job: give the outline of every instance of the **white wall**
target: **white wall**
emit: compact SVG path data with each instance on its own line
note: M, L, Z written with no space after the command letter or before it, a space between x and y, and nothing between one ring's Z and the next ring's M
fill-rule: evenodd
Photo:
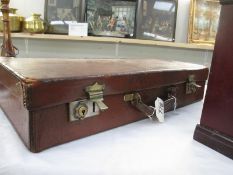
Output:
M178 8L177 24L176 37L176 42L187 42L188 24L189 15L190 1L192 0L178 0L179 5ZM12 7L18 8L18 13L26 17L30 16L33 13L41 13L43 18L44 10L44 0L11 0L10 5Z
M30 16L33 13L38 13L42 14L42 18L44 15L43 16L44 12L44 0L10 0L10 7L13 7L18 9L18 14L22 15L26 17Z

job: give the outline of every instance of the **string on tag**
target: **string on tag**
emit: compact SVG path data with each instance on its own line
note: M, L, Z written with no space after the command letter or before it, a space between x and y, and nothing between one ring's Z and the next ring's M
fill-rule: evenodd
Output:
M177 98L176 97L171 95L171 97L175 100L174 105L174 111L176 111L177 107Z
M168 100L164 101L162 99L158 98L155 100L155 107L151 106L149 107L153 109L153 110L152 114L148 115L150 114L146 115L152 120L158 120L160 122L164 122L164 116L165 112L166 112L172 109L173 107L173 111L175 111L177 107L177 98L174 96L170 96L170 98Z

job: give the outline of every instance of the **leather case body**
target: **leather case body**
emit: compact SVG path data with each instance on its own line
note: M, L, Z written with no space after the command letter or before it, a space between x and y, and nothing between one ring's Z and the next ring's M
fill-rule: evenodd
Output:
M166 98L168 89L173 86L176 89L177 107L181 107L192 103L201 100L203 97L205 82L208 75L208 69L203 66L193 64L178 62L169 62L152 59L143 59L139 60L131 59L46 59L0 58L0 92L1 98L0 103L2 108L26 146L33 152L39 152L50 147L64 143L110 129L134 122L146 118L143 114L135 108L129 103L124 101L124 95L137 92L141 95L143 102L149 105L153 105L156 97ZM104 111L99 111L98 115L88 117L83 120L70 121L70 105L72 102L85 100L89 98L86 93L85 89L96 83L105 86L102 93L103 97L102 102L109 108ZM190 76L195 77L195 83L201 86L197 91L191 93L187 93L187 83Z

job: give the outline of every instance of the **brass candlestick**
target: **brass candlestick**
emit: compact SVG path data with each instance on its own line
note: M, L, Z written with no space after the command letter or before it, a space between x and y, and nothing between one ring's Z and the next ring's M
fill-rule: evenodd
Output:
M9 13L10 11L9 6L10 0L1 0L2 6L1 4L1 9L3 16L3 43L1 47L2 47L1 52L1 56L6 57L15 57L16 55L15 50L19 50L17 48L13 46L11 38L10 28Z

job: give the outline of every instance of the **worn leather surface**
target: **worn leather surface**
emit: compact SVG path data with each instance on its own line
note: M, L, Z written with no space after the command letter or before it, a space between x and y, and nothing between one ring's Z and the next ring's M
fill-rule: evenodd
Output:
M201 124L208 127L223 133L233 138L233 95L232 91L233 87L233 42L233 35L231 35L233 28L232 18L233 14L233 5L223 5L221 13L219 31L217 36L215 49L214 52L213 59L209 81L208 86L204 107L202 115Z
M0 58L0 69L2 72L1 81L6 91L20 99L14 101L19 107L11 110L11 105L2 105L3 109L10 118L14 118L12 122L21 137L31 151L38 152L50 147L90 135L136 121L146 118L143 114L134 108L128 103L124 102L123 97L126 93L138 92L142 95L143 101L147 104L153 105L154 101L157 97L167 97L167 89L172 85L177 86L177 95L178 107L186 105L202 99L204 91L205 80L207 79L208 69L203 66L195 65L187 63L161 61L148 59L140 60L119 59L115 60L105 59L101 60L91 59L86 60L56 59L14 59ZM103 112L98 116L75 122L69 122L69 111L68 104L79 99L87 98L84 88L95 83L105 84L104 97L104 102L109 108L107 111ZM186 82L189 75L195 75L198 84L202 86L196 93L190 95L186 95ZM28 129L23 131L17 127L18 123L25 123L23 126ZM21 82L21 89L16 88L16 84ZM12 101L7 98L8 104ZM23 111L27 111L28 117Z
M24 107L21 99L16 97L9 93L8 89L6 89L1 83L0 85L0 106L8 117L14 127L26 146L29 147L30 147L29 128L29 112Z
M206 67L194 64L179 62L172 62L148 59L141 60L125 59L127 60L119 59L104 59L100 60L94 59L81 60L65 59L20 59L13 59L5 60L0 60L0 64L12 74L18 77L23 82L23 86L26 92L25 104L28 109L33 110L62 104L77 100L79 98L86 98L86 94L84 91L85 87L92 85L96 82L105 85L104 96L113 95L146 89L150 89L173 84L177 84L186 82L189 75L195 74L195 79L198 81L203 81L207 79L208 71Z
M165 61L153 59L44 59L32 59L28 58L24 59L20 59L8 58L7 60L3 58L4 59L0 59L0 63L2 64L11 71L15 74L20 77L25 81L53 81L65 79L85 79L93 77L100 77L125 75L136 74L140 74L153 72L178 71L196 70L205 69L205 67L200 65L193 64L181 62L171 61Z

